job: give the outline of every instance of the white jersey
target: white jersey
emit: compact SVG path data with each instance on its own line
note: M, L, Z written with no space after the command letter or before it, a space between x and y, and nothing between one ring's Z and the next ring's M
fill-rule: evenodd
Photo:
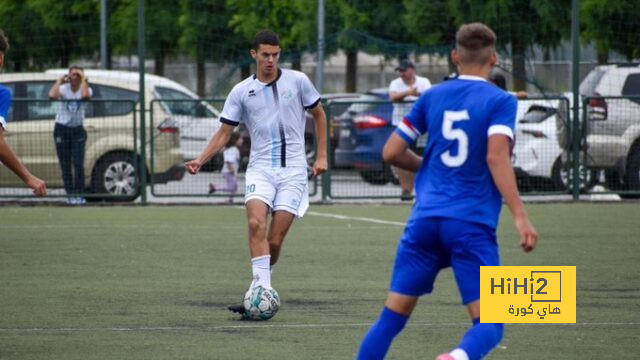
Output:
M251 141L249 167L307 167L305 152L305 140L304 136L306 119L305 110L314 108L320 101L320 95L306 75L298 71L282 69L278 69L277 79L268 84L262 83L253 75L234 86L226 100L220 118L221 122L235 126L244 123L248 129Z
M83 125L85 115L86 101L82 101L82 93L80 88L74 93L69 83L65 83L59 87L60 95L60 100L69 100L59 102L59 109L56 116L56 122L64 126L75 127ZM92 90L89 86L89 93L92 97Z
M399 125L406 114L410 111L413 104L410 103L394 102L393 107L392 123L395 127ZM398 77L391 82L389 88L389 92L403 92L407 91L411 88L404 82L402 78ZM431 87L431 83L426 77L416 76L414 85L415 85L419 94L421 94ZM406 102L418 100L418 96L407 96L401 101Z
M240 157L240 153L237 147L231 146L224 151L223 154L224 165L221 172L224 173L229 173L230 171L228 166L229 162L233 167L235 175L238 171Z

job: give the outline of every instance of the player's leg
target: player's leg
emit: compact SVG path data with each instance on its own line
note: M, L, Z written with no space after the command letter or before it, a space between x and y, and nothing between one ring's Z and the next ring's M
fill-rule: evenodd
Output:
M412 192L413 194L414 181L415 173L395 167L394 170L398 179L402 192L402 200L411 200L413 197Z
M286 211L279 210L273 212L267 238L271 257L270 262L271 265L275 265L278 261L280 252L284 239L290 228L295 218L295 215Z
M271 265L275 265L279 258L284 239L290 228L294 219L302 217L308 206L308 194L307 171L306 167L295 167L293 168L284 168L280 169L276 186L276 193L273 206L273 213L268 235L268 239L271 256Z
M466 306L472 322L472 326L464 335L457 348L447 354L441 355L438 359L446 360L480 359L488 354L502 340L503 324L487 323L480 323L480 266L499 266L499 260L498 249L496 241L495 230L483 225L454 220L447 220L442 228L442 235L452 255L451 263L463 302Z
M392 341L402 330L406 324L417 302L418 296L432 292L433 283L440 269L444 265L441 260L441 249L437 242L437 222L423 219L420 221L410 220L407 225L398 248L391 281L390 291L380 316L367 332L361 344L357 359L383 359L391 345Z

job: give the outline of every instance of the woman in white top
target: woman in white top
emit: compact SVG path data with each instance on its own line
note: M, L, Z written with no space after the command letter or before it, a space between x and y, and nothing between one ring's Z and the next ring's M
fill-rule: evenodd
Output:
M62 100L59 105L54 131L54 137L63 179L64 187L68 197L67 204L83 204L87 201L79 195L84 192L84 158L87 135L83 126L85 115L86 100L91 99L92 91L84 74L83 68L76 66L71 66L68 74L61 77L55 82L49 92L49 99L54 100Z

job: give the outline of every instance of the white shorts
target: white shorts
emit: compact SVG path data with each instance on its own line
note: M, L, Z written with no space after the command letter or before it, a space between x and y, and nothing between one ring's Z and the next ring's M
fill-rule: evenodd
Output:
M260 200L269 206L272 211L286 211L300 218L304 215L309 206L307 171L307 167L289 167L281 168L253 168L247 169L245 176L245 204L252 199L256 199Z

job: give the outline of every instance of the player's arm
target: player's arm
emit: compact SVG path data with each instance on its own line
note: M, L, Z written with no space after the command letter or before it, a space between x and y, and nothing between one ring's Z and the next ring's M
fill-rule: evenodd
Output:
M487 156L486 160L495 184L501 194L511 213L521 238L520 245L526 253L534 249L537 243L538 235L535 229L531 223L526 212L518 191L514 172L511 164L510 151L510 143L511 139L506 135L502 134L494 134L489 136L488 145Z
M316 159L313 166L312 173L314 177L319 175L326 171L328 167L327 154L327 121L325 112L321 103L319 103L309 111L313 117L315 122L315 130L317 154Z
M422 158L416 154L409 148L409 144L399 135L394 131L385 144L383 151L383 160L388 163L402 169L414 172L417 172L422 165Z
M52 86L48 94L49 99L53 100L57 100L61 97L60 88L61 84L67 80L69 76L65 75L57 79Z
M186 162L185 164L187 171L192 174L196 174L204 164L208 162L211 158L221 151L230 138L235 126L226 123L222 123L221 126L211 139L207 146L196 159Z
M12 171L29 187L33 190L34 195L39 196L46 195L46 187L44 181L36 177L29 172L26 167L22 164L6 142L4 138L4 131L1 125L0 127L0 161Z

